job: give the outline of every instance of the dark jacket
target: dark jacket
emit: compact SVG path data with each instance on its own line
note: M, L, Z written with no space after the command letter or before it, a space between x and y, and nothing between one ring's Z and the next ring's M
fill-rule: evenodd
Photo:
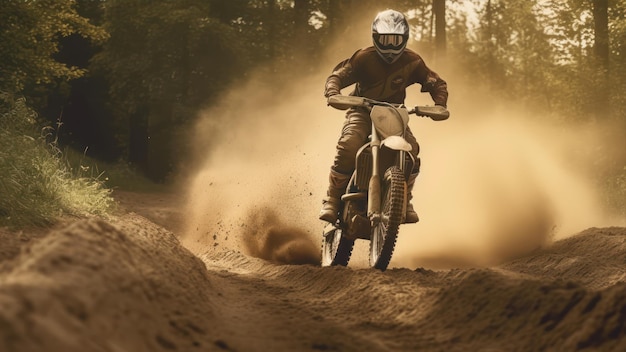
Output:
M356 83L355 89L350 95L360 96L381 101L399 104L403 104L406 96L406 88L415 83L422 84L421 92L429 92L436 105L446 106L448 97L447 84L438 74L428 68L421 57L414 51L406 49L394 63L390 64L383 61L373 46L361 49L354 53L351 58L345 60L336 66L331 74L327 79L325 89L325 97L338 94L341 89Z

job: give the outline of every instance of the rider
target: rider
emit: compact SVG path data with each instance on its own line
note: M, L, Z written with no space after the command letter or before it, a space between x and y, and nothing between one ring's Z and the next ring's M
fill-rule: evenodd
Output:
M354 90L350 95L398 104L404 104L407 86L417 83L422 84L421 92L429 92L435 104L446 107L448 95L446 82L427 67L421 57L415 52L406 48L409 36L409 25L404 15L397 11L389 9L377 14L372 24L373 46L358 50L351 57L338 64L326 81L324 94L326 98L339 94L341 89L356 83ZM341 195L343 195L355 166L355 159L357 151L367 140L371 132L371 121L368 111L356 107L348 110L329 177L329 187L319 217L322 220L332 223L336 221L339 209ZM405 137L412 147L411 153L417 158L419 146L411 131L407 128ZM412 189L419 171L419 162L416 162L407 183L410 201ZM409 201L407 206L406 223L414 223L419 221L418 215Z

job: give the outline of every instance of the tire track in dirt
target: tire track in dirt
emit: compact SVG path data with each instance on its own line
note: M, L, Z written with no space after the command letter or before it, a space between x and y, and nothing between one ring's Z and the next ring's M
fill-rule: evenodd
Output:
M589 229L568 240L558 242L552 247L498 267L435 271L425 270L392 269L383 273L375 270L334 267L276 265L235 252L207 253L202 258L210 270L214 268L264 281L258 292L274 292L304 315L317 314L321 321L313 321L356 336L368 336L368 350L451 350L495 349L500 350L543 350L558 346L567 350L587 347L619 350L626 345L626 284L623 279L626 268L624 264L626 232L623 228ZM567 257L569 253L572 259L568 271L576 274L561 276L560 270L552 271L549 266L543 271L527 270L552 260L555 255ZM596 248L612 249L604 262L612 269L612 275L605 275L607 266L597 265L593 247L586 248L579 243L595 244ZM336 347L342 350L361 350L360 344L336 345L332 342L323 345Z
M366 351L567 350L584 349L615 351L626 350L626 266L626 228L590 229L550 247L496 267L445 270L407 269L376 270L337 267L325 268L314 265L280 265L232 251L209 251L195 257L173 234L134 213L107 221L94 219L77 222L29 242L13 257L0 261L0 351L200 351L213 350L236 351Z

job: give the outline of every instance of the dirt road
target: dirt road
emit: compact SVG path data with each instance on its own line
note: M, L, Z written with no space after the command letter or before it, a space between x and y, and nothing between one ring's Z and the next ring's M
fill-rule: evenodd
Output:
M176 224L177 214L163 209L171 209L173 200L164 196L125 194L135 200L134 210L109 219L94 219L73 221L43 233L1 231L0 292L0 351L389 351L484 351L579 350L626 351L626 228L592 228L527 256L494 267L446 270L394 269L384 272L343 267L323 268L313 265L278 265L231 250L211 251L195 255L181 245L176 233L158 222ZM156 208L148 204L169 204Z

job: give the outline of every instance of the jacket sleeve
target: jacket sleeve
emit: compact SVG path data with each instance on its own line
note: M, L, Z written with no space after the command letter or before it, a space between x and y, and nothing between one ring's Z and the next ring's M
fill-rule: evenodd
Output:
M336 66L330 76L327 78L325 86L324 96L328 98L328 97L333 95L340 94L340 90L353 84L356 83L356 79L352 62L356 54L356 52L351 58L343 61Z
M430 93L431 97L436 105L440 105L446 107L448 98L447 83L435 72L431 70L427 67L423 61L419 65L417 72L417 82L422 85L421 92L426 92Z

